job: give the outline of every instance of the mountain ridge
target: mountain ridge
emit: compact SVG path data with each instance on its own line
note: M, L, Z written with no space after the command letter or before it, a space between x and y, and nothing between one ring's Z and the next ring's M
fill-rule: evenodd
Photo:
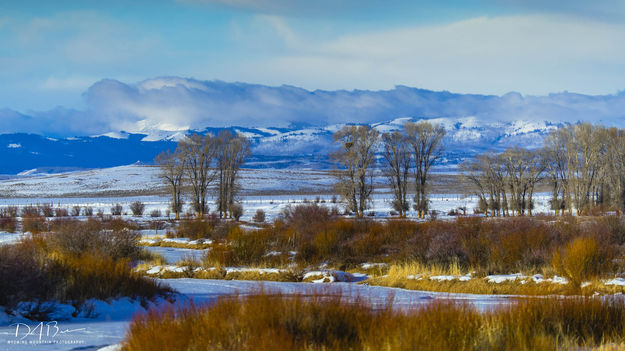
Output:
M130 164L137 162L150 164L158 153L167 149L172 150L176 147L176 142L189 133L216 134L221 130L228 129L248 137L252 144L252 155L246 165L252 168L310 168L327 169L333 166L328 156L335 147L332 140L332 134L345 125L341 123L317 127L294 128L264 127L255 128L235 126L225 128L210 127L197 131L168 131L147 129L142 133L121 132L81 137L53 138L37 134L17 133L0 135L0 156L5 162L0 163L0 174L16 174L26 171L47 173L71 169L105 168ZM516 145L531 148L541 147L544 136L551 130L564 124L544 121L485 122L471 116L456 118L434 118L430 119L405 117L369 124L382 133L400 129L405 121L417 121L424 120L443 125L447 132L444 142L444 151L438 169L454 169L464 160L486 150L500 150Z

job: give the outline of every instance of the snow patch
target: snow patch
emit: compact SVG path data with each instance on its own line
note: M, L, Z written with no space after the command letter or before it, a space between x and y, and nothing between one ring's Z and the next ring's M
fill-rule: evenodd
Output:
M603 284L608 285L621 286L625 286L625 278L614 278L614 279L607 281Z

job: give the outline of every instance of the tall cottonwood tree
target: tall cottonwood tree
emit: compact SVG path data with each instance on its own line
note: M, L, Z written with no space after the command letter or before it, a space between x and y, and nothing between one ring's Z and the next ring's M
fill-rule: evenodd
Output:
M618 213L622 213L625 209L625 130L614 128L604 130L605 157L606 162L601 162L602 166L600 179L605 183L600 186L603 200L610 207L614 209Z
M406 212L409 208L409 201L407 196L409 175L411 166L411 151L408 137L403 133L399 131L393 131L382 135L382 139L384 147L384 166L385 173L390 182L394 197L393 204L393 208L398 212L400 216L405 216Z
M160 168L160 176L168 186L171 198L170 207L175 216L175 220L178 220L183 204L182 196L183 180L185 168L185 159L181 154L180 150L177 150L173 153L168 150L161 153L155 158L155 162Z
M334 134L334 141L339 145L339 149L332 155L340 168L337 173L338 179L335 189L341 196L346 205L347 209L354 213L358 217L362 217L368 205L373 188L373 173L375 169L375 152L379 142L379 133L368 126L345 126Z
M547 135L544 142L544 150L546 169L552 188L551 209L554 210L556 215L563 214L567 208L570 214L572 209L571 204L570 188L568 182L568 176L569 172L568 167L568 159L567 146L572 136L568 128L559 128Z
M208 213L209 208L207 202L208 188L214 181L217 175L215 169L211 167L217 152L217 144L214 137L208 134L204 136L197 134L193 134L180 141L178 147L180 150L180 154L184 160L186 180L191 190L191 203L199 218Z
M414 164L415 190L414 207L420 218L424 218L427 212L429 203L427 196L427 182L430 168L439 158L442 152L442 141L445 134L445 129L440 125L436 125L425 121L415 122L406 122L404 126L409 142L412 147Z
M569 183L573 197L574 206L580 214L588 212L597 202L595 188L598 183L598 177L602 166L603 154L603 142L601 133L599 131L601 127L594 126L588 123L581 123L576 125L572 126L573 138L569 143L567 151L569 155Z
M243 135L234 135L230 130L223 130L218 135L215 142L217 147L216 158L216 165L218 174L217 201L217 205L220 217L232 217L232 212L236 199L239 188L237 182L239 171L246 159L250 154L250 143Z
M592 125L588 123L580 123L575 125L568 125L552 131L545 140L545 151L549 158L549 167L554 188L558 189L559 197L553 196L552 201L557 205L561 200L561 207L572 213L574 208L578 214L586 213L593 207L603 203L606 187L606 179L601 179L611 172L609 167L618 166L608 164L616 162L618 158L608 158L609 134L604 127Z

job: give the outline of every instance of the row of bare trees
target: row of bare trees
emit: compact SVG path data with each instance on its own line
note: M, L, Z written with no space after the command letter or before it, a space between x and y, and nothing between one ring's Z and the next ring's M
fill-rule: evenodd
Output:
M552 183L552 209L563 212L567 210L570 214L575 208L579 214L586 214L594 207L621 212L625 210L625 130L612 128L586 123L582 123L554 130L545 140L546 156L548 160L548 176Z
M171 199L171 209L178 220L183 206L183 193L188 193L189 202L198 217L202 217L209 212L208 197L211 187L215 187L217 211L221 217L231 217L236 206L236 198L239 188L237 181L239 171L245 160L250 154L250 142L243 136L234 134L228 130L221 130L217 136L193 134L180 140L174 152L167 151L160 154L156 157L155 162L161 169L161 176L169 188Z
M442 149L442 140L445 134L445 129L441 126L422 121L417 123L413 122L406 122L401 130L380 134L376 129L362 125L353 125L345 126L334 134L334 140L341 147L332 155L341 169L337 171L338 182L334 188L341 196L348 210L354 213L357 217L362 217L368 206L373 190L373 179L377 162L376 153L382 143L383 153L383 173L388 179L394 195L393 206L400 216L404 216L411 206L408 197L409 182L412 176L415 194L413 207L422 219L428 211L427 184L430 168L440 157Z
M584 123L568 125L552 131L545 139L544 148L531 151L516 147L508 149L501 153L485 153L462 165L463 175L476 186L480 210L495 216L500 216L532 214L535 186L542 181L547 182L551 187L552 197L550 202L551 208L556 214L570 213L587 214L592 208L599 207L603 210L611 210L620 212L625 210L625 130Z
M461 165L464 176L477 187L478 208L487 215L498 216L523 215L527 213L531 215L534 205L533 197L536 186L543 178L547 163L542 150L532 151L516 147L500 153L486 153L478 156L474 159Z

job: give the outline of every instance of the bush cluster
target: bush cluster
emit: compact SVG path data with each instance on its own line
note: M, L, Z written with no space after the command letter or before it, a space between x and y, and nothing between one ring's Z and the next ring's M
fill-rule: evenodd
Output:
M383 222L364 219L351 219L339 218L331 209L312 203L287 208L282 215L270 225L249 233L238 230L231 230L211 259L226 264L262 264L267 262L266 253L271 252L285 253L296 250L298 262L306 265L324 262L341 265L354 265L366 262L418 262L428 265L446 266L453 264L485 274L504 274L514 272L540 272L546 267L551 267L575 283L620 269L617 258L622 255L625 242L625 222L617 217L600 217L589 219L541 217L514 217L495 219L487 219L476 217L459 217L451 221L416 222L403 219L393 219ZM180 227L187 231L190 224L200 225L192 221L188 223L183 222ZM210 229L210 238L219 239ZM191 232L196 233L203 231L201 227Z
M18 244L0 246L0 281L9 283L0 285L0 304L10 311L19 302L37 302L54 301L71 303L78 307L85 301L92 298L106 299L124 296L146 298L167 293L168 289L163 288L157 283L136 273L132 269L133 262L144 257L144 253L137 245L139 235L130 224L119 219L106 221L91 219L84 222L67 218L59 218L47 223L50 231L22 239ZM37 318L46 318L46 314L39 314Z
M281 296L268 293L240 298L223 298L213 304L204 307L170 308L159 311L154 310L138 316L132 322L121 350L131 351L163 349L172 350L429 350L536 350L589 349L621 342L625 337L625 303L621 300L606 301L597 299L537 299L517 301L511 306L480 312L470 306L451 302L435 302L404 312L393 310L390 305L373 308L366 300L360 299L355 302L333 296L331 290L309 296Z

